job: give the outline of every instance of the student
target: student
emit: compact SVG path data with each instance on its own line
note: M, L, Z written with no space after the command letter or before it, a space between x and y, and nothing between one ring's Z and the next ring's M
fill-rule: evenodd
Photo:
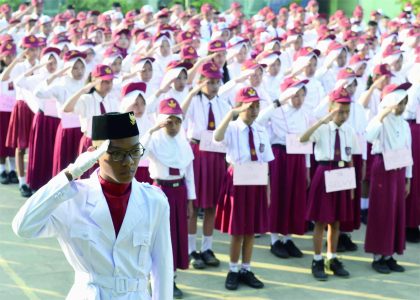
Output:
M192 163L194 156L191 148L186 138L181 126L183 118L183 112L178 102L172 98L161 100L159 107L159 113L156 124L142 139L142 143L146 149L146 156L150 161L149 168L150 176L154 180L155 184L161 188L168 198L170 209L170 222L172 246L174 265L174 272L178 269L188 269L189 262L188 255L188 230L187 217L192 215L192 203L196 198L194 179L194 172ZM174 280L174 299L181 299L184 293L177 287Z
M341 277L349 277L349 272L344 267L341 261L339 261L336 253L339 233L340 222L353 219L353 211L351 207L352 196L349 189L326 193L325 177L326 171L330 171L352 166L352 153L359 149L355 131L349 125L345 123L349 117L351 100L347 91L342 86L330 93L329 97L331 102L330 107L330 113L312 126L300 137L300 143L311 141L315 143L314 153L318 166L313 177L308 195L307 220L311 220L315 221L315 226L313 235L314 251L314 257L312 263L312 274L318 280L324 281L328 279L327 275L324 268L324 261L321 253L322 247L323 234L326 226L328 226L327 247L327 268L332 271L334 275Z
M226 289L236 290L241 282L253 288L263 288L264 284L256 278L251 269L251 261L254 242L254 235L265 233L268 227L267 194L267 182L263 185L234 185L235 168L240 169L240 165L252 164L253 168L258 168L260 175L250 174L245 175L264 178L268 173L268 168L264 168L268 162L274 159L268 135L264 127L255 122L258 116L260 99L255 89L251 87L244 87L238 91L236 98L237 107L232 109L224 118L214 133L214 141L223 142L227 150L226 158L230 166L225 176L216 210L215 228L222 232L231 235L229 271L225 283ZM238 264L242 252L242 267ZM235 121L231 122L236 117Z
M365 251L374 255L372 268L379 273L387 274L391 272L403 272L404 268L393 258L394 253L403 254L405 246L406 210L406 198L410 191L410 179L412 175L412 162L405 160L398 162L397 157L412 159L411 148L411 134L409 125L402 116L408 102L407 89L411 87L410 82L399 85L389 85L385 87L378 115L368 124L366 137L372 144L372 153L374 158L371 171L369 215L366 232L365 245ZM397 165L390 166L389 163L397 160ZM393 154L396 149L404 152Z
M270 189L269 228L271 235L271 246L270 251L275 255L281 258L296 257L303 257L302 253L292 240L291 234L303 235L305 231L306 220L305 216L306 206L306 189L297 187L309 185L309 168L307 172L307 162L309 165L309 151L307 158L304 153L296 154L289 153L292 149L287 149L287 140L292 134L297 136L306 131L309 126L309 117L302 108L306 93L305 85L309 80L300 80L295 77L287 77L281 85L281 98L262 111L256 121L265 126L270 134L270 140L275 159L270 162ZM279 237L280 232L284 237Z

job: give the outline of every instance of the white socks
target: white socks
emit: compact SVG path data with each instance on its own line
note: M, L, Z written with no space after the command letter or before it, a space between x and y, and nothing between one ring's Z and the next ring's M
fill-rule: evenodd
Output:
M369 199L367 198L361 198L361 209L368 209L369 205Z
M188 234L188 253L190 254L195 251L196 251L196 234Z
M229 265L229 269L231 272L235 272L235 273L239 272L239 265L238 263L230 262Z
M282 239L282 241L285 245L287 242L287 241L292 240L290 235L284 235Z
M20 187L26 184L26 182L25 177L18 176L20 177L18 177L19 183L19 185Z
M202 241L201 252L202 252L206 251L210 249L211 251L212 247L212 243L213 237L211 236L205 236L203 235Z
M327 252L327 259L329 260L337 257L336 253L331 253Z
M271 244L274 245L280 238L278 234L279 233L271 233Z
M313 258L315 261L319 261L323 260L322 254L316 255L315 253L313 257Z
M251 268L250 263L242 263L242 265L241 269L243 269L247 271L251 271Z
M382 255L376 254L374 254L373 257L374 261L379 261L382 257Z
M6 164L0 164L0 173L4 172L6 170L5 165Z

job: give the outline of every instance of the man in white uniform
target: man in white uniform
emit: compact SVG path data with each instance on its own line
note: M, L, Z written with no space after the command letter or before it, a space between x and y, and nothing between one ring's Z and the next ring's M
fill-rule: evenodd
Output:
M139 183L133 178L144 150L139 141L139 133L133 113L111 113L93 117L92 133L93 145L87 152L81 154L74 163L69 166L40 189L25 203L13 220L13 230L19 237L28 238L56 237L68 261L75 271L75 282L66 299L125 299L129 300L150 299L173 299L173 262L169 223L169 206L165 195L157 188L145 183ZM97 162L100 166L89 179L75 180ZM152 297L148 291L148 276L151 275Z

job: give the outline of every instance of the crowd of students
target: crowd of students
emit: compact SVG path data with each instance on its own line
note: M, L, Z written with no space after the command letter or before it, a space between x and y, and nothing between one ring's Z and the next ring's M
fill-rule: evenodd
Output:
M313 247L312 275L319 280L327 280L326 268L342 278L350 275L336 253L358 250L349 233L360 228L362 221L367 223L364 250L373 255L372 268L379 273L404 272L392 255L404 253L406 241L420 243L420 51L420 14L415 15L409 2L395 19L384 15L379 8L366 17L362 6L356 6L350 18L340 10L329 16L318 12L318 2L311 0L305 8L294 3L276 13L267 6L251 17L243 15L241 3L233 2L229 10L220 11L206 3L197 11L193 8L185 9L179 4L156 11L148 4L123 14L117 2L110 11L74 11L73 6L53 17L43 15L43 2L34 0L29 4L22 4L16 12L7 3L1 6L0 33L0 179L2 184L18 184L22 197L29 197L92 145L92 117L111 112L134 112L144 149L136 175L137 180L159 186L168 198L174 269L218 267L220 263L213 251L213 229L230 234L229 270L225 285L228 290L235 290L241 282L256 289L265 286L250 269L255 235L271 233L270 251L274 255L283 258L304 256L291 235L303 235L313 223ZM197 248L197 216L203 211L201 247ZM326 264L322 255L324 230L327 234ZM182 292L174 285L174 297L182 297Z

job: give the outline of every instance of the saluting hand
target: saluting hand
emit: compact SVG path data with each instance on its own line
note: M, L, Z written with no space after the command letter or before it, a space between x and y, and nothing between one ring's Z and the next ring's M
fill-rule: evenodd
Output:
M232 109L231 111L233 115L233 117L237 117L240 113L246 111L252 104L252 102L247 103L243 104L240 106Z
M339 110L338 108L337 108L333 110L327 115L323 118L322 117L321 121L323 124L327 124L333 119L336 114L337 116L337 114Z

